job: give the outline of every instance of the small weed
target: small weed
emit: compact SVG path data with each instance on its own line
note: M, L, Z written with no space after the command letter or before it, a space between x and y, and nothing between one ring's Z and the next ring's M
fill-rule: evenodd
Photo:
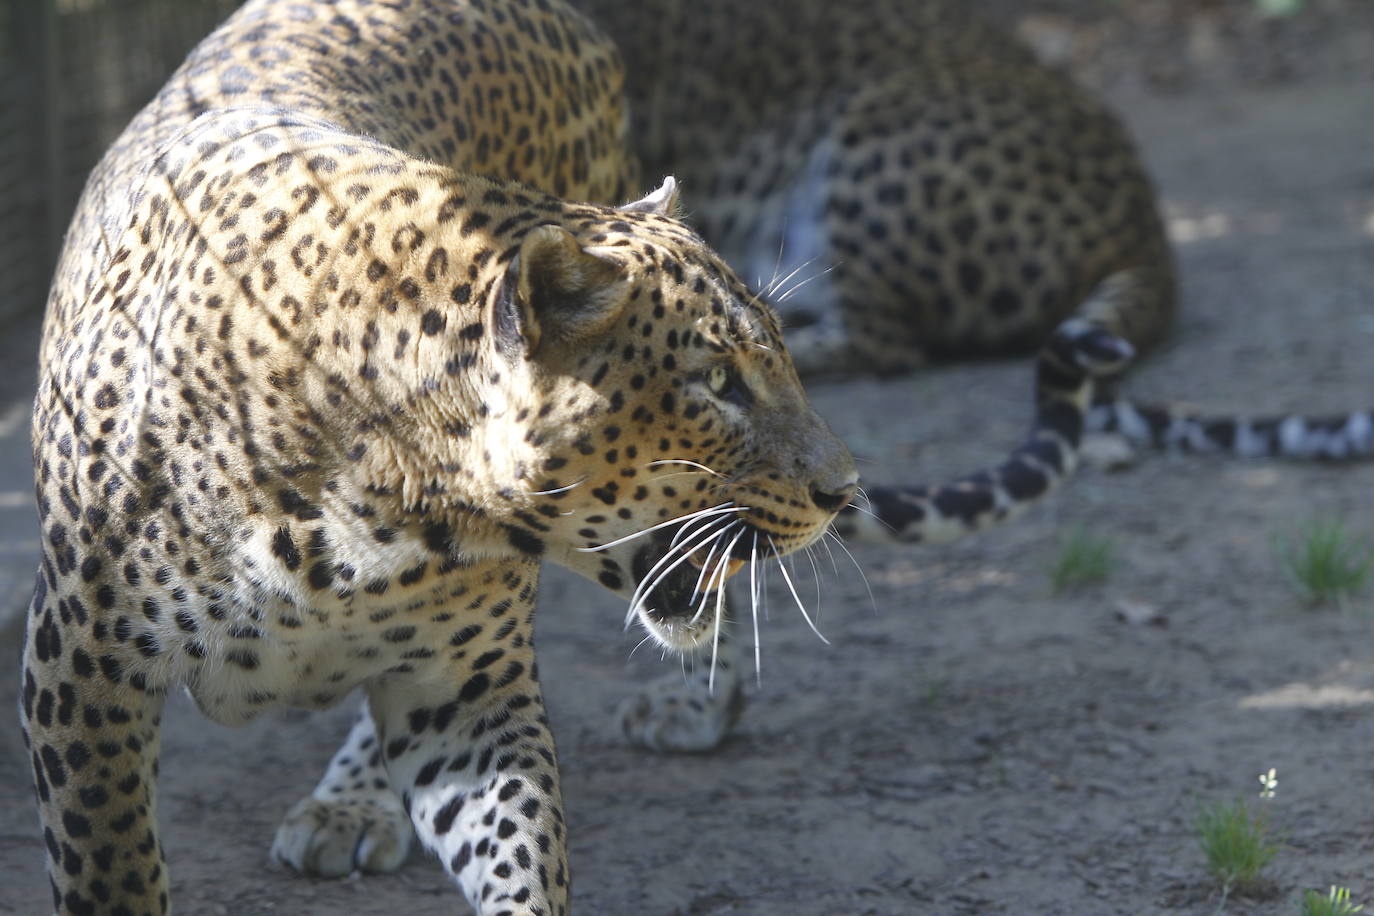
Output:
M1195 822L1198 843L1205 857L1207 870L1221 885L1223 902L1233 891L1243 892L1256 885L1260 872L1278 853L1278 844L1273 841L1266 810L1255 811L1242 799L1232 804L1219 803L1201 807Z
M1353 916L1363 911L1363 905L1355 905L1350 902L1350 892L1348 888L1332 886L1326 896L1321 895L1319 891L1309 890L1305 892L1301 909L1301 916Z
M1267 17L1283 17L1295 15L1302 10L1303 0L1254 0L1254 6L1259 14Z
M1080 526L1071 530L1066 537L1061 539L1059 551L1051 570L1051 581L1056 591L1105 581L1110 573L1115 545L1111 538L1091 533Z
M1297 591L1310 603L1343 605L1348 598L1363 588L1374 571L1374 549L1350 533L1340 519L1314 521L1305 528L1296 539L1280 539L1280 562Z

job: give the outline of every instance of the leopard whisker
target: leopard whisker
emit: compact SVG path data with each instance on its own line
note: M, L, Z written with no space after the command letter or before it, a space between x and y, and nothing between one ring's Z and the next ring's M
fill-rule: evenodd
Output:
M758 532L754 531L750 552L750 595L751 613L754 641L754 656L756 672L756 684L761 687L761 645L758 615L760 597L759 588L759 578L757 573L758 545Z
M884 519L870 509L859 506L851 503L851 507L856 511L869 516L873 518L890 531L895 533L896 529Z
M635 615L649 595L674 569L690 558L697 549L713 540L719 532L707 530L697 533L702 535L698 540L687 546L672 546L649 571L641 581L632 595L627 613L626 626L630 625ZM723 521L717 518L716 522Z
M825 548L832 567L832 572L838 579L838 567L833 549L827 541L823 538L817 542ZM828 528L826 533L830 533Z
M694 470L681 471L652 476L653 483L661 482L675 477L684 476L689 476L700 477L701 473Z
M673 569L689 559L696 550L718 537L721 531L728 530L731 520L716 519L714 522L727 521L725 527L719 530L708 530L697 540L690 545L671 547L650 570L640 582L631 598L626 620L627 628L632 622L635 615L649 595ZM679 554L675 559L673 554Z
M648 468L654 468L661 465L674 464L686 465L706 472L718 478L725 479L726 476L698 462L686 459L658 459L648 463Z
M862 567L845 544L840 536L833 531L827 530L825 534L832 538L853 564L859 574L868 594L871 606L875 614L877 613L876 600L874 596L868 579Z
M690 619L689 623L694 625L700 618L704 612L711 596L711 591L701 591L699 600L695 611ZM695 599L698 592L694 592L692 597Z
M691 599L702 593L701 587L709 569L714 577L715 568L711 564L722 544L722 538L730 531L728 527L718 532L716 537L702 564L691 594ZM692 621L695 622L695 616Z
M821 576L812 552L812 546L808 545L803 552L811 567L816 591L817 615L819 617L820 610L823 608Z
M860 485L856 487L856 495L861 498L867 507L871 508L872 504L871 499L864 488Z
M717 552L732 529L730 525L717 532L717 538L703 563L690 598L695 599L698 594L709 596L711 592L709 588L702 590L703 581L707 581L708 587L711 580L706 579L708 570L713 580L718 569L711 564ZM705 596L702 603L692 618L690 623L695 623L704 611L705 607ZM719 564L723 568L727 567L725 561L728 556L728 548ZM739 524L743 529L743 524L734 519L732 524Z
M789 281L800 272L809 266L817 260L819 255L810 258L798 265L785 276L779 279L775 278L764 290L760 291L760 296L772 298L773 293Z
M747 507L735 507L731 501L719 505L699 510L655 524L649 527L606 543L594 546L575 548L579 552L599 552L619 545L672 525L684 523L690 520L711 515L747 511Z
M672 537L669 543L670 548L676 545L681 541L701 530L704 525L721 520L719 515L713 518L701 519L696 519L683 525Z
M712 649L711 669L708 678L708 693L713 693L716 668L724 605L725 584L729 571L729 564L723 558L718 567L720 579L716 587L716 601ZM735 545L746 532L742 529L734 538L726 549L724 557L728 558Z
M647 634L642 638L636 644L630 651L627 656L627 661L631 660L636 652L647 643L651 642L653 639L653 634Z
M778 567L782 573L789 590L808 625L821 641L826 645L830 645L829 640L819 631L802 601L782 560L782 556L778 550L774 539L769 535L768 540L774 554Z
M564 486L545 490L535 491L531 491L529 495L541 496L567 492L585 483L589 478L585 476L571 484Z
M779 247L774 266L768 285L770 288L776 282L780 271L787 238L787 217L784 215L781 226L781 230L779 240ZM760 277L760 281L756 286L763 287Z
M839 265L835 264L799 282L784 293L777 297L776 302L781 304L794 295L801 289L810 283L823 277L837 268Z

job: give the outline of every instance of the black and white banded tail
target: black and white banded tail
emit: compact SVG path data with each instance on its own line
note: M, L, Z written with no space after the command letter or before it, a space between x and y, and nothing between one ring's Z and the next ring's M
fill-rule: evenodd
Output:
M1081 319L1071 319L1061 324L1038 354L1036 372L1036 415L1030 435L1000 464L940 486L880 486L867 489L868 506L850 505L835 521L834 530L842 536L881 542L942 542L954 540L1017 515L1059 486L1076 468L1087 415L1099 379L1119 374L1135 354L1130 344Z
M1248 418L1229 416L1211 416L1189 409L1135 403L1127 399L1104 399L1093 404L1088 416L1088 431L1118 434L1137 446L1204 454L1217 454L1243 458L1281 458L1338 462L1364 460L1374 457L1374 411L1369 410L1319 417L1295 415Z

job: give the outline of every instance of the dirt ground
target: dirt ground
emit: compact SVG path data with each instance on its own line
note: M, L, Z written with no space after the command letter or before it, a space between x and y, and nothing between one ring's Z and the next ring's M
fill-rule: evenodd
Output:
M929 549L854 548L873 598L850 563L821 564L823 645L775 588L763 634L762 681L729 743L712 755L660 757L628 747L612 727L611 709L636 683L676 668L647 651L626 660L639 635L621 633L622 608L595 586L548 572L539 623L543 674L562 761L578 914L661 916L891 914L1199 914L1219 911L1190 828L1199 803L1255 796L1259 772L1277 768L1278 795L1266 804L1282 844L1266 898L1228 900L1227 914L1295 914L1302 888L1349 885L1358 901L1374 904L1374 601L1365 595L1345 610L1309 609L1296 599L1276 561L1275 541L1315 516L1339 517L1374 538L1374 464L1345 468L1150 456L1125 473L1084 472L1058 498L1014 524L961 544ZM1338 409L1374 401L1374 94L1367 82L1323 77L1247 90L1231 84L1163 95L1126 86L1110 96L1136 132L1162 192L1181 263L1184 309L1174 336L1133 375L1131 392L1232 410ZM418 854L395 876L311 882L266 862L276 819L315 782L353 712L274 715L239 731L211 725L180 698L169 704L159 810L180 914L447 914L467 911L435 863ZM813 399L859 456L870 481L934 480L987 463L1016 441L1028 416L1029 368L1023 361L934 368L913 378L816 385ZM0 408L0 600L28 584L34 551L23 400L32 330L0 343L9 371L8 405ZM47 892L27 770L16 752L12 719L0 739L0 913L45 913ZM1107 584L1055 595L1047 575L1061 534L1077 524L1115 539L1116 559ZM1151 610L1153 622L1122 620L1123 605Z

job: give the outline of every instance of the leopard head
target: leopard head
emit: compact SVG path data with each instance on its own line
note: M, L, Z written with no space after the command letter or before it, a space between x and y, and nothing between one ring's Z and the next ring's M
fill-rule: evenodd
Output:
M697 235L675 218L678 194L671 178L653 195L618 210L576 209L560 224L544 224L526 234L491 302L498 346L512 366L524 368L533 397L518 435L531 446L521 466L519 493L531 530L556 560L631 598L631 611L660 642L679 649L698 645L714 630L717 591L748 560L787 554L817 541L855 492L857 475L851 455L809 405L782 339L776 315Z

